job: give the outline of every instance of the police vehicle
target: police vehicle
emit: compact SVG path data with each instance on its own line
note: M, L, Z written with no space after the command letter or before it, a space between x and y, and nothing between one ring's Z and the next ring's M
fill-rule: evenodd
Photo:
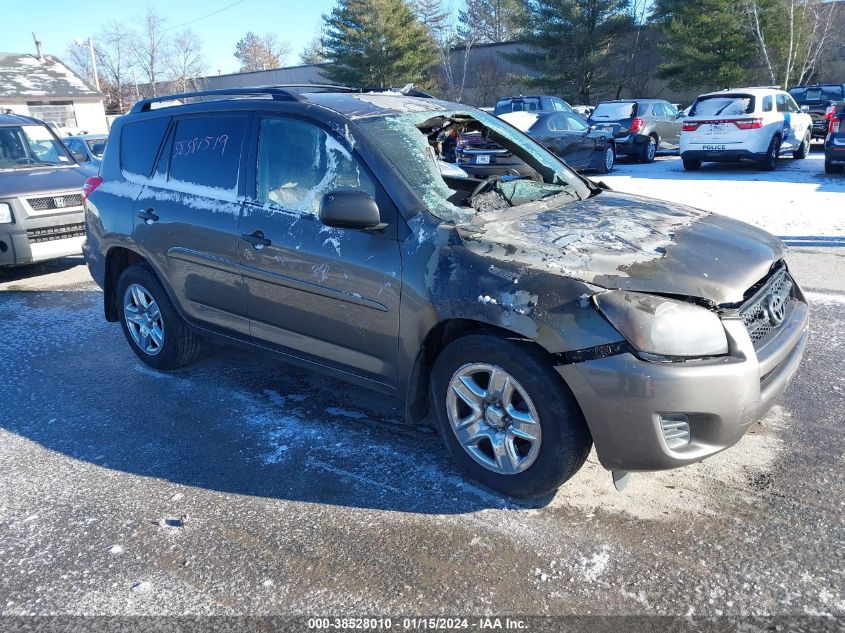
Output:
M781 155L790 154L797 159L804 159L809 152L812 133L812 118L798 106L790 94L776 87L756 88L733 89L704 94L697 98L683 124L680 139L680 151L685 169L696 170L706 161L734 162L748 160L756 162L763 170L775 170Z

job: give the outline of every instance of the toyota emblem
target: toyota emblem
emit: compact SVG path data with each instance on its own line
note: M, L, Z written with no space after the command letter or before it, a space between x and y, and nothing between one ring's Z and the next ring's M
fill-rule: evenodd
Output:
M787 295L778 293L772 293L767 297L766 304L766 309L769 319L773 326L777 327L784 321L786 313L787 299Z

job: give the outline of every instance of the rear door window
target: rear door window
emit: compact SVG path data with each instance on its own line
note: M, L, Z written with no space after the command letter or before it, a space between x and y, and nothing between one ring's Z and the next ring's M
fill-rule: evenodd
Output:
M170 122L170 117L149 118L126 124L121 130L120 157L121 168L125 174L134 175L144 178L150 177L163 138Z
M168 180L222 191L236 194L241 170L241 153L246 133L248 118L243 115L216 114L212 116L193 116L177 120L170 150L170 164Z
M714 95L699 97L694 104L689 116L701 116L740 115L753 113L755 108L755 99L752 95L742 94L736 94L732 95Z
M789 112L789 106L787 100L786 95L782 94L777 94L776 97L777 111L783 113Z
M762 112L771 112L773 108L773 99L771 95L767 95L763 97L762 104Z

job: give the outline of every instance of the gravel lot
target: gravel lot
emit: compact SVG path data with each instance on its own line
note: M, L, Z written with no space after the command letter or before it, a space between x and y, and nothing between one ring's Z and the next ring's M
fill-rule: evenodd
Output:
M637 475L623 493L614 492L609 474L591 457L584 469L554 497L527 507L506 501L462 479L430 429L401 427L397 402L232 348L209 348L197 364L170 374L157 374L136 360L117 325L103 321L100 293L76 258L0 274L0 376L0 614L504 614L832 615L845 618L845 474L842 441L845 400L845 248L794 248L789 261L812 300L812 336L803 367L778 406L733 449L697 465L671 472ZM845 182L819 178L809 171L821 165L817 155L799 165L788 160L775 175L718 167L681 182L679 159L662 159L654 166L623 164L606 181L616 188L667 197L708 208L706 193L718 189L713 209L736 196L745 217L781 235L842 238Z

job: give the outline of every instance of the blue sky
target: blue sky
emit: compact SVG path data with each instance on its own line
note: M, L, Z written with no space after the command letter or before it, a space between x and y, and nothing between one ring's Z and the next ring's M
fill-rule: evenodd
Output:
M65 0L3 2L2 52L35 52L31 32L36 32L42 42L45 53L64 57L67 44L77 37L95 36L105 23L114 20L137 24L148 4L176 30L183 24L196 20L185 27L194 30L203 41L209 74L235 72L239 65L233 54L236 42L249 30L261 34L271 32L291 45L292 53L286 61L290 64L298 63L299 51L317 33L323 13L328 13L335 4L334 0L153 0L146 3L123 0L88 0L81 2Z

